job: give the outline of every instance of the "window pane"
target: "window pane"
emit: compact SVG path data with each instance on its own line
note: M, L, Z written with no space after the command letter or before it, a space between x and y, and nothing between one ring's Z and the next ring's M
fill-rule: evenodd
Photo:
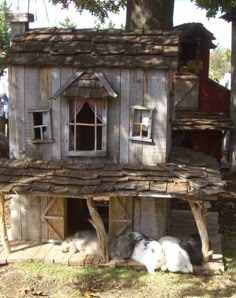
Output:
M40 128L34 128L34 138L37 139L41 139L41 137Z
M43 126L45 127L42 127L43 135L43 139L49 139L49 130L47 126Z
M134 122L133 127L133 136L137 137L141 136L140 133L140 124L135 124Z
M141 123L141 112L143 111L139 110L134 110L134 123Z
M33 115L33 125L35 126L44 124L43 123L43 119L42 112L34 112Z
M97 128L97 150L102 150L102 128L103 127L99 126Z
M94 126L77 126L76 131L76 136L77 134L76 141L76 150L83 151L91 151L95 150L94 137Z

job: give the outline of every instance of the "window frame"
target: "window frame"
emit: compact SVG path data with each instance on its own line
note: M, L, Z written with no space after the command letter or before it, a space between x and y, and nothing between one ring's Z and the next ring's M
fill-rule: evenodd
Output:
M71 98L65 97L65 99L67 102L68 112L67 131L68 141L68 145L66 150L66 154L67 156L90 157L105 157L107 154L107 107L108 103L107 98L92 99L88 98L72 97ZM97 117L95 117L94 128L97 127L101 126L102 128L102 134L101 151L96 148L93 150L70 150L69 146L70 146L69 142L70 136L70 124L71 126L74 124L69 122L70 104L73 101L75 105L75 102L77 100L87 101L91 100L96 102L102 101L103 105L102 124L96 125L97 123L96 124ZM94 136L95 148L97 144L96 138L97 134L97 133L96 129L94 129ZM74 140L76 137L76 132L74 135ZM74 109L74 113L76 113L75 108ZM83 126L82 122L80 126ZM95 111L97 110L95 106ZM92 125L88 125L86 126L90 126Z
M151 107L139 106L131 106L130 109L130 132L129 139L131 140L145 142L149 142L149 143L153 142L152 134L153 124L153 113L155 109L156 108ZM149 113L149 122L150 124L148 128L148 133L147 137L143 136L133 136L134 128L135 115L135 111L148 111ZM137 123L135 124L140 124L141 126L141 123Z
M28 110L30 117L31 129L31 133L32 143L36 144L39 143L52 143L53 141L52 137L51 110L50 108L46 109L38 108L34 108L36 109L32 109ZM46 124L38 125L34 125L34 113L46 113L48 114L48 118L47 119L48 123ZM48 138L43 138L43 134L42 129L44 127L48 127ZM40 139L36 138L35 137L35 128L40 128L40 134L41 138Z

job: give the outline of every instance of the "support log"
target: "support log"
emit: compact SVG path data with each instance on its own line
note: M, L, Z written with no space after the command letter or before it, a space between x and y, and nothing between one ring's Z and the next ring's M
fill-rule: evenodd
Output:
M7 230L5 222L5 212L4 195L0 195L0 235L4 251L6 255L9 255L10 253L11 252L9 243L7 234Z
M209 254L208 255L209 249L209 238L207 228L206 211L203 203L201 202L193 202L189 201L189 204L192 210L193 215L198 229L202 244L202 250L203 258L203 262L206 263L208 262Z
M89 197L88 199L87 197L87 204L88 208L91 218L90 222L93 225L96 230L98 241L99 246L101 251L102 257L104 262L108 262L109 260L108 249L107 238L105 228L102 219L99 214L94 203L93 198Z

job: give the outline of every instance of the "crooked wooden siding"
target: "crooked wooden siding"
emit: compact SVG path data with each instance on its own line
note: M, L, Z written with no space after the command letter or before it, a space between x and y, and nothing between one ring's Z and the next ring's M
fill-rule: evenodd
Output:
M10 70L10 96L11 100L10 113L10 125L11 133L10 138L11 158L34 158L48 160L72 160L78 162L92 163L103 162L107 160L114 163L128 163L154 165L158 162L165 162L167 149L167 137L168 131L167 120L168 116L169 78L169 73L163 70L123 69L90 69L90 71L97 71L102 72L111 86L119 96L115 99L108 99L107 158L101 158L67 157L68 143L68 102L62 97L56 100L50 100L49 98L72 74L74 69L69 67L65 68L50 68L12 67ZM152 131L153 143L148 143L129 139L130 129L130 106L139 105L154 108L153 123ZM32 144L32 125L30 121L29 109L37 109L40 108L50 108L52 112L52 133L53 143Z

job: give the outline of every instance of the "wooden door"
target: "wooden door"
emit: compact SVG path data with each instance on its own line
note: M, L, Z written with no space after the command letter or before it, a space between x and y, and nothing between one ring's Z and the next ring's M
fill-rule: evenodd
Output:
M60 242L60 241L64 240L65 236L65 213L66 215L65 208L66 204L64 203L66 202L65 198L57 197L45 197L47 198L42 198L41 203L41 213L42 231L41 236L42 234L42 241L47 241L52 240Z
M125 232L133 230L132 229L132 218L133 202L133 198L116 197L112 197L111 199L110 197L109 212L109 233L118 236Z

